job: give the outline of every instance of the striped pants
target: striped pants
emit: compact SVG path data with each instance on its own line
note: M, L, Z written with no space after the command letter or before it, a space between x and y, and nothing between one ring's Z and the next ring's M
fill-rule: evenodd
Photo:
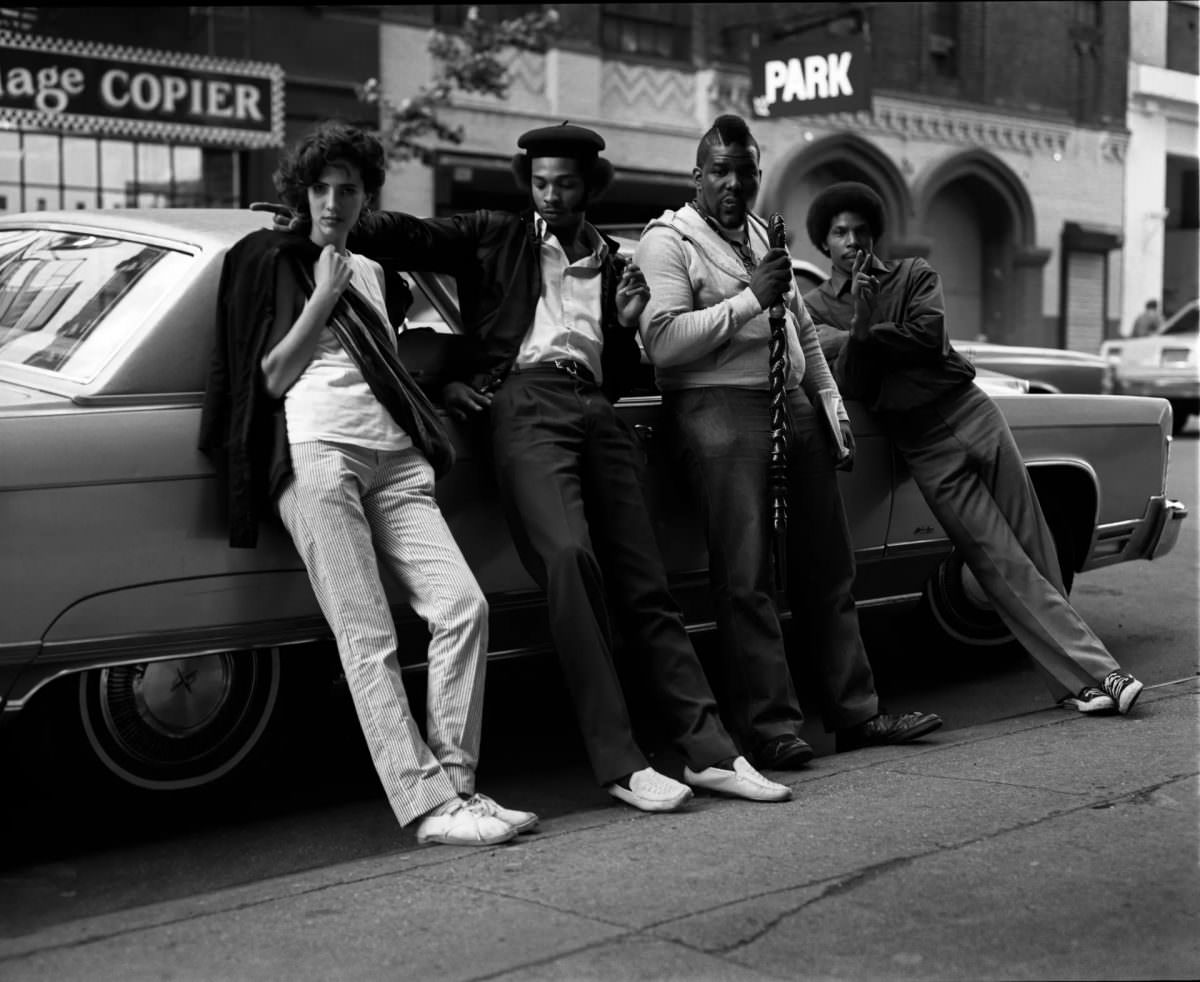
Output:
M401 826L460 793L473 793L481 729L488 628L487 603L435 501L433 469L417 449L386 452L314 440L291 445L294 474L277 500L280 514L306 566L318 603L333 631L356 710L377 771ZM397 635L381 578L381 563L407 591L412 609L427 623L431 634L428 653L427 743L422 737L408 705L397 657Z

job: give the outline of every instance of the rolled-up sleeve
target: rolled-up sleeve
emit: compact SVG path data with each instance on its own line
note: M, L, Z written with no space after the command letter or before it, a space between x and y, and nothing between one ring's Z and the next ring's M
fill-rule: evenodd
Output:
M704 309L695 309L696 287L692 280L687 251L681 238L669 228L651 228L644 234L637 248L635 261L644 274L651 291L650 300L641 316L639 326L643 343L650 360L659 366L668 367L688 364L710 353L730 339L738 330L763 310L757 298L749 287Z

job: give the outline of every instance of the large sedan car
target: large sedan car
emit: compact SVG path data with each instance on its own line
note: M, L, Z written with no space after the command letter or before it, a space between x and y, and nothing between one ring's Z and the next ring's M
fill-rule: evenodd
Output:
M1200 315L1200 299L1193 299L1164 322L1155 334L1145 337L1111 339L1102 343L1101 355L1109 362L1115 373L1114 386L1116 391L1126 394L1154 396L1169 399L1174 410L1174 433L1182 432L1190 416L1200 413L1200 335L1197 328Z
M214 337L214 312L223 255L240 236L270 223L270 215L234 209L41 213L0 217L0 720L53 708L74 718L55 716L56 733L76 729L97 773L143 789L168 790L204 786L238 769L260 742L288 688L280 680L316 670L299 646L330 639L300 561L280 524L267 523L255 550L229 548L219 476L196 448L202 390ZM1156 558L1172 548L1186 509L1163 495L1170 443L1170 407L1162 399L1031 395L1013 388L995 395L1016 435L1056 536L1068 575L1113 563ZM971 589L971 581L876 422L860 405L850 404L859 453L854 471L841 476L860 568L856 595L862 605L913 604L925 594L941 628L967 644L1005 640L1001 623ZM437 486L442 509L490 601L492 656L546 652L549 642L542 597L520 564L499 507L490 468L475 431L450 423L460 462ZM674 588L691 630L712 627L703 536L655 435L661 404L647 365L645 385L619 403L619 411L640 439L647 461L646 491ZM402 355L429 392L439 392L447 347L458 329L451 282L417 275L418 298L399 334ZM428 634L397 594L394 608L405 666L421 668Z

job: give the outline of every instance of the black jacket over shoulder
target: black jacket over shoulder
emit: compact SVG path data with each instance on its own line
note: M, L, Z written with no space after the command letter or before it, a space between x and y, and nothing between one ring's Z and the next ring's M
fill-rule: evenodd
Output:
M282 400L273 398L267 391L259 369L274 322L277 262L302 236L263 229L246 236L231 248L225 258L218 290L215 343L207 380L201 419L199 448L211 458L227 484L231 547L251 547L256 544L259 520L292 469L286 434L275 432L282 422Z
M274 511L274 500L292 471L282 400L269 395L260 367L275 323L278 263L284 262L297 283L291 316L298 317L312 288L312 270L321 250L307 236L266 229L249 234L230 249L225 259L218 291L215 342L205 390L198 447L211 458L227 484L230 546L254 547L261 517ZM391 330L375 309L351 289L338 298L329 321L334 334L361 370L370 390L441 476L453 465L453 446L434 409L398 359ZM402 305L412 297L401 289L393 299L389 283L389 298ZM389 315L403 317L404 310L394 308Z
M488 210L480 210L443 219L420 219L397 211L372 214L349 239L349 248L398 269L444 273L454 275L463 319L468 335L452 370L457 378L480 390L493 388L507 376L533 320L542 287L540 253L532 210L519 214ZM625 328L619 325L615 302L616 286L623 266L616 241L602 235L609 251L602 269L602 358L603 390L614 402L634 382L640 359L635 327Z

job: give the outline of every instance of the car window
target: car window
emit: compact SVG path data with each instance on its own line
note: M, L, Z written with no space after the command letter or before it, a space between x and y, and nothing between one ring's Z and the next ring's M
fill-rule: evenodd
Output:
M409 282L413 298L412 303L406 314L404 330L430 328L441 333L456 333L457 321L454 314L458 309L457 286L453 278L445 275L425 274L418 276L405 272L405 277ZM441 303L451 317L449 324L431 295L431 291L439 291Z
M176 285L188 257L158 246L81 232L21 229L0 231L0 364L33 368L88 382L145 320L143 315Z
M1198 332L1198 318L1200 318L1200 307L1193 306L1172 323L1166 325L1162 333L1166 335L1172 335Z

